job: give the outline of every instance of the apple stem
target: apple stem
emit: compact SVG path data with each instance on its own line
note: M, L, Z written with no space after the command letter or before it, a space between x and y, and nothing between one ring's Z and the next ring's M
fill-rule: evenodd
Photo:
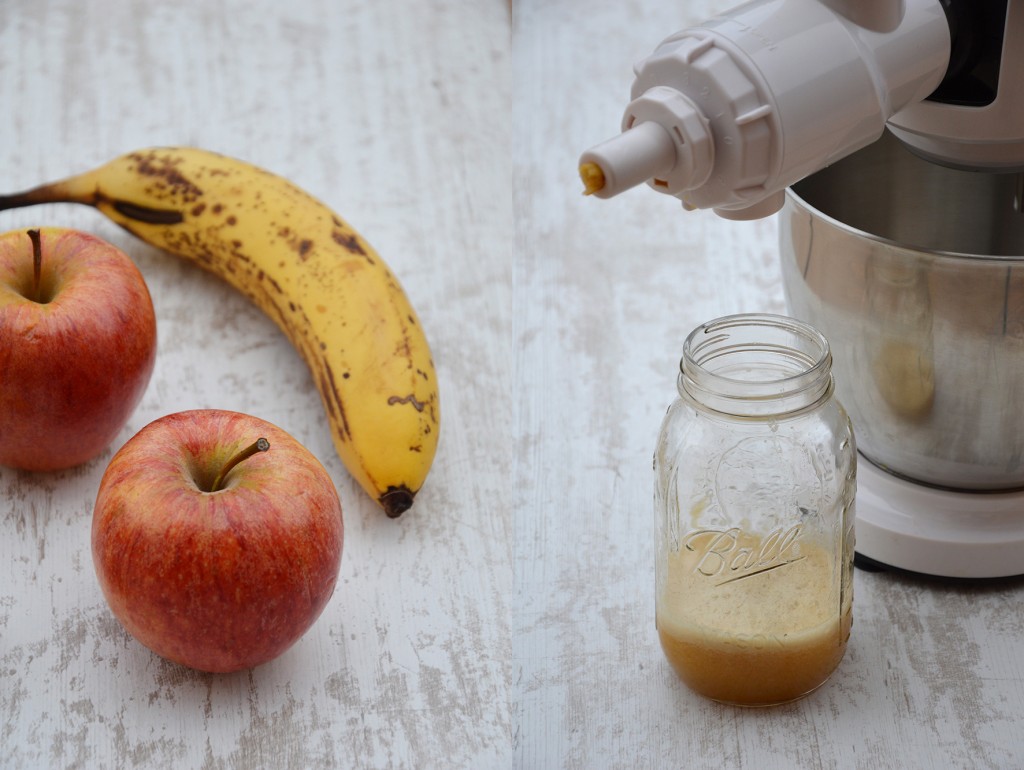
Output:
M32 299L39 302L41 280L42 260L41 238L39 229L29 229L27 233L32 243L33 255L33 276Z
M223 482L226 477L235 466L252 456L260 452L266 452L270 447L269 441L265 438L261 437L254 443L239 452L235 455L227 462L213 482L210 492L216 492L221 490Z

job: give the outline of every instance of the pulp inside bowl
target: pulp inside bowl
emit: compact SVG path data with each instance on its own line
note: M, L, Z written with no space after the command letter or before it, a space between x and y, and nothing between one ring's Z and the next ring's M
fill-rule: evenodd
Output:
M997 490L1024 487L1024 214L1019 213L1020 175L980 173L945 168L916 157L888 133L881 140L795 185L788 193L779 228L784 285L791 315L817 327L831 342L839 399L851 414L860 451L883 468L916 481L954 489Z

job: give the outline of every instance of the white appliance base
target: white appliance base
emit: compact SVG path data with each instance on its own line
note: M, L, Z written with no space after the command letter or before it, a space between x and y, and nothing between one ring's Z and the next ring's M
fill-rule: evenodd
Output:
M1024 575L1024 489L1005 492L964 492L939 489L911 482L883 471L861 455L858 459L858 485L856 503L856 553L880 564L923 574L955 578L988 578Z

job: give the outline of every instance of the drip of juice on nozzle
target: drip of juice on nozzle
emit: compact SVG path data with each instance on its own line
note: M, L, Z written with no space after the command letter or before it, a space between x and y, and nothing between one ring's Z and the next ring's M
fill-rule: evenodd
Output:
M579 174L584 186L584 195L591 195L603 189L606 181L604 173L600 166L592 162L585 162L579 165Z

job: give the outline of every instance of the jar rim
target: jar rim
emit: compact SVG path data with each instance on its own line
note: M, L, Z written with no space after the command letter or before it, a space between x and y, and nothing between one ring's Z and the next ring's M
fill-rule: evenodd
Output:
M832 356L829 343L821 332L809 324L787 316L767 313L746 313L724 316L701 324L687 336L680 362L680 390L685 387L691 396L698 397L696 391L714 395L717 403L724 399L740 402L771 401L803 395L813 395L815 402L830 389ZM714 361L753 352L766 353L787 366L757 369L753 378L749 371L743 378L708 367ZM757 329L759 334L736 337L735 332L742 330Z

